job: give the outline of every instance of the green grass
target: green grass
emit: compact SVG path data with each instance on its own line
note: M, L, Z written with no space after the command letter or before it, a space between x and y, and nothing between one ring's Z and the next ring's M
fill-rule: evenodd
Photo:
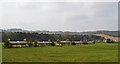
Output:
M0 63L2 63L2 43L0 43Z
M59 47L54 46L38 47L22 48L3 48L3 59L2 57L3 62L117 62L118 60L118 44L116 43L112 44L102 43L95 43L97 44L85 45L73 45L73 46L71 45Z

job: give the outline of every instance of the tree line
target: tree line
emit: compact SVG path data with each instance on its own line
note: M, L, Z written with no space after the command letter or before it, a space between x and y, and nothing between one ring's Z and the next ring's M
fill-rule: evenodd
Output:
M33 33L18 32L16 32L12 33L14 32L3 32L2 35L2 42L7 42L8 38L9 38L14 41L19 41L17 40L22 41L25 37L27 40L28 41L36 41L34 40L43 41L49 41L47 40L56 41L58 40L63 41L67 40L72 41L83 41L85 39L91 41L92 40L96 41L94 40L101 40L101 42L104 38L99 36L91 35L74 35L60 34L46 34L40 33L40 34L35 32Z

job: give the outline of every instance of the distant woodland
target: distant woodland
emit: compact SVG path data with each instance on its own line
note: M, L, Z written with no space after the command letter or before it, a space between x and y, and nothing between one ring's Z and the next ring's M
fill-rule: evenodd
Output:
M1 33L0 34L1 36L2 34L2 41L5 42L6 42L9 37L10 39L15 41L22 40L25 38L28 40L26 41L36 41L34 40L43 41L49 41L47 40L54 41L58 41L56 40L64 41L62 40L66 41L65 40L73 41L77 41L90 40L88 41L95 40L101 40L101 42L104 38L99 36L91 35L76 35L62 34L47 34L39 33L41 34L37 33L34 33L36 32L32 33L18 32L12 33L14 32L8 32L4 33L5 32Z

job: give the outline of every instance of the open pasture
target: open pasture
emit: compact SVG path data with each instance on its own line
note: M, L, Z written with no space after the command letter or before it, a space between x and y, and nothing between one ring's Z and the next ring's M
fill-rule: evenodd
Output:
M53 46L36 47L32 47L20 48L3 48L2 53L3 54L2 61L5 62L117 62L118 60L118 43L109 44L107 43L96 43L96 44L80 45L66 45L61 47Z

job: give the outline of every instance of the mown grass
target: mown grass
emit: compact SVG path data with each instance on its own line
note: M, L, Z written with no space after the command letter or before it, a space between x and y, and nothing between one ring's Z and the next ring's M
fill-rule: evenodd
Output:
M52 46L54 47L50 46L40 47L36 47L20 48L3 48L3 53L2 51L3 56L2 61L5 62L117 62L118 60L118 43L111 44L103 43L95 43L97 44L83 45L67 45L60 47Z

